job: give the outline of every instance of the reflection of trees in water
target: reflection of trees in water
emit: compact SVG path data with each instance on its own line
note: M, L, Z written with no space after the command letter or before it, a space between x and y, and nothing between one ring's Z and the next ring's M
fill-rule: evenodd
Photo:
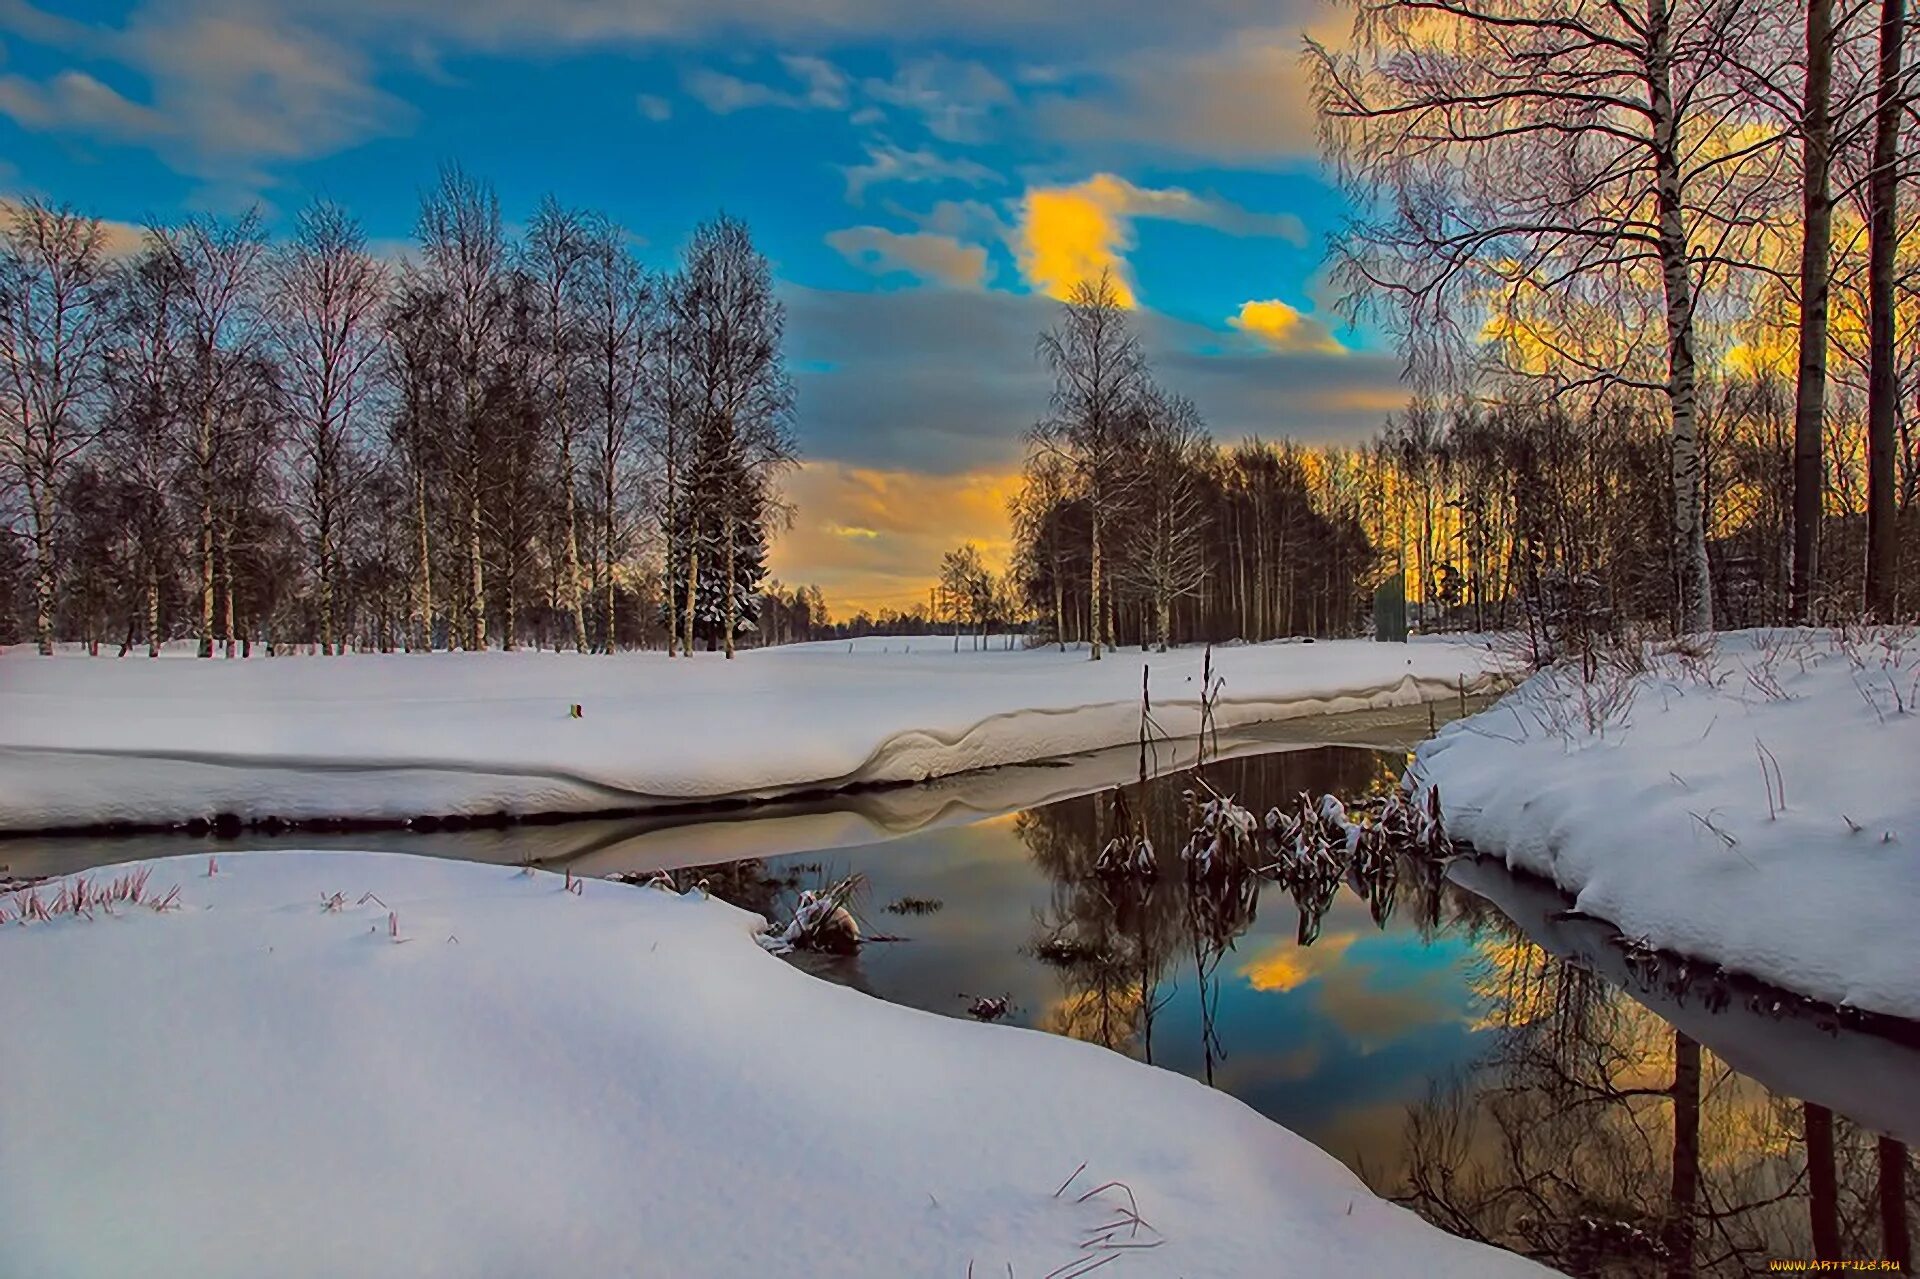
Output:
M1449 892L1446 903L1480 916L1472 928L1480 949L1473 980L1484 1026L1499 1045L1470 1076L1411 1109L1407 1127L1407 1169L1401 1184L1375 1187L1456 1233L1509 1247L1576 1275L1716 1276L1766 1273L1769 1258L1872 1258L1905 1255L1907 1151L1823 1110L1771 1095L1605 980L1556 959L1465 893Z
M1183 794L1189 784L1183 773L1103 794L1068 800L1020 813L1014 827L1036 863L1053 879L1052 899L1037 922L1036 952L1054 962L1062 975L1063 995L1044 1022L1047 1029L1153 1060L1153 1017L1167 1002L1161 986L1176 962L1191 963L1198 990L1202 1027L1202 1054L1208 1079L1224 1053L1214 1017L1220 988L1218 970L1224 957L1256 920L1261 881L1248 873L1189 881L1178 852L1189 838L1192 814ZM1398 782L1392 759L1367 749L1327 749L1220 760L1207 765L1207 778L1215 790L1259 814L1271 805L1293 803L1301 791L1360 797ZM1126 820L1138 820L1154 850L1160 874L1153 880L1098 876L1093 867L1099 852ZM1302 945L1312 940L1332 896L1331 885L1324 896L1300 902Z

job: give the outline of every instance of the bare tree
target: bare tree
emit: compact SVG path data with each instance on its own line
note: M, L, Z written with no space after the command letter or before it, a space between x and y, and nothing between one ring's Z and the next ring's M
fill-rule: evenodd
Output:
M385 337L380 315L388 292L386 270L367 252L364 236L354 218L337 205L321 201L300 213L292 241L274 260L271 314L287 412L300 472L297 505L309 528L321 652L344 652L337 640L334 596L337 570L337 541L358 457L358 432L366 405L374 393Z
M1110 273L1103 272L1097 279L1080 283L1064 306L1059 323L1039 338L1038 350L1056 379L1051 413L1029 432L1030 448L1061 458L1087 503L1090 520L1090 611L1091 660L1101 659L1103 636L1111 636L1110 599L1105 597L1103 534L1122 506L1136 477L1126 465L1132 429L1138 423L1136 408L1147 384L1147 366L1127 320L1121 294Z
M118 336L108 376L112 399L107 427L110 453L116 470L139 495L136 533L147 656L159 657L162 636L162 581L170 576L175 551L169 497L175 477L183 389L180 349L185 288L180 264L161 239L150 236L143 250L122 273L114 321Z
M1064 459L1049 451L1029 450L1021 485L1009 502L1015 541L1031 550L1038 573L1029 571L1024 587L1029 594L1042 588L1051 611L1053 638L1063 652L1067 642L1065 599L1068 549L1061 520L1055 517L1069 497L1069 483Z
M594 432L592 461L598 488L598 593L601 599L603 652L616 652L615 567L627 550L633 448L646 408L648 359L656 337L655 298L648 279L629 249L624 230L601 218L585 227L582 291L584 360Z
M157 243L170 256L181 285L179 354L185 366L180 397L199 527L199 657L214 655L217 541L222 510L222 483L229 473L229 453L242 427L248 399L257 391L258 359L264 335L259 289L267 255L267 236L256 211L228 223L200 217L179 227L153 231Z
M33 558L36 643L41 654L52 654L57 583L57 498L78 459L98 434L101 419L98 413L109 334L109 271L100 223L71 211L31 201L15 208L0 238L0 479L17 484L25 491Z
M579 374L588 328L581 292L588 287L595 245L590 243L587 219L548 196L542 203L528 232L527 257L538 288L542 327L546 341L541 378L549 423L556 437L564 513L564 586L575 651L587 651L578 527L575 451L575 410L571 393ZM596 363L596 375L605 375Z
M1141 399L1136 458L1131 464L1139 478L1120 540L1117 580L1150 600L1153 620L1152 639L1161 653L1168 649L1173 602L1197 594L1207 578L1206 515L1197 476L1205 457L1206 441L1197 410L1184 398L1152 394Z
M1713 625L1705 490L1699 432L1696 313L1707 272L1746 264L1735 250L1756 228L1751 192L1771 180L1786 129L1753 128L1743 82L1753 70L1733 63L1774 17L1746 0L1650 0L1639 8L1599 0L1352 0L1357 22L1350 50L1309 45L1328 151L1362 210L1338 246L1344 274L1357 291L1377 291L1396 302L1416 372L1432 378L1452 371L1454 351L1475 345L1490 311L1514 357L1575 386L1611 385L1663 395L1669 423L1673 558L1678 625L1700 631Z
M456 479L464 514L467 584L465 646L478 651L488 645L483 540L488 422L483 401L484 378L497 349L504 322L504 276L507 253L496 195L490 185L451 165L442 169L437 186L423 198L418 227L426 285L445 296L447 337L456 390L450 426L457 463Z

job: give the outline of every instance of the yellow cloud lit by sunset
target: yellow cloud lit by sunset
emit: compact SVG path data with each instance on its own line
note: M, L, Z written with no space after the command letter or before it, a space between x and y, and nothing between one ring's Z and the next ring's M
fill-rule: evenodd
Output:
M1228 322L1233 327L1256 337L1275 349L1285 351L1315 351L1340 354L1346 350L1319 321L1278 299L1247 300Z
M1073 187L1035 189L1026 195L1019 232L1019 262L1029 283L1047 296L1066 301L1081 284L1096 281L1103 271L1111 273L1113 286L1122 306L1135 307L1136 297L1127 276L1123 251L1132 245L1131 231L1114 198L1119 180L1108 175L1099 175Z

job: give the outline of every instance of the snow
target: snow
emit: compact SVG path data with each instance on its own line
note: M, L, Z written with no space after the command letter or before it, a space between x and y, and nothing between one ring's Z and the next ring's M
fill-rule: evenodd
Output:
M1721 635L1709 653L1650 648L1643 672L1603 669L1592 683L1560 668L1538 674L1486 712L1449 725L1416 753L1417 785L1439 785L1448 833L1574 894L1577 908L1659 948L1701 958L1829 1003L1920 1019L1920 934L1912 928L1920 887L1920 631L1882 628L1874 631L1748 631Z
M761 920L715 901L643 888L479 865L372 853L251 853L151 863L149 897L180 888L177 910L139 908L0 928L0 1078L0 1230L12 1274L367 1275L965 1276L1039 1276L1104 1258L1088 1241L1158 1245L1115 1253L1101 1275L1365 1274L1481 1277L1545 1273L1529 1262L1445 1234L1372 1195L1338 1162L1224 1094L1093 1046L1025 1030L937 1018L811 978L754 945ZM1114 1227L1130 1197L1147 1225Z
M953 652L950 637L888 638L753 650L730 662L711 654L671 660L656 652L608 656L521 652L229 659L37 657L19 649L0 657L0 829L35 829L112 822L166 822L231 812L244 819L599 811L681 801L761 797L865 783L910 781L1132 742L1138 733L1142 663L1148 665L1156 719L1172 733L1195 732L1202 652L1191 648L1151 657L1123 649L1094 664L1083 652L994 648ZM1339 642L1244 645L1213 654L1226 688L1215 719L1220 726L1412 704L1492 687L1493 655L1474 644Z

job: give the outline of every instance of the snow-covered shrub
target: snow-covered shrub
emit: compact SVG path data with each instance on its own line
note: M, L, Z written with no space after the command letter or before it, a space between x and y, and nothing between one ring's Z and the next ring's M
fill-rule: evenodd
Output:
M1157 874L1157 858L1151 841L1143 834L1128 833L1111 839L1102 849L1094 863L1095 872L1102 875L1121 875L1151 878Z
M775 940L789 947L849 953L858 948L861 938L860 925L849 907L865 881L859 875L850 875L821 891L804 890L800 893L793 919Z
M1182 858L1193 874L1204 875L1252 869L1255 865L1256 839L1260 827L1253 814L1227 797L1217 796L1198 802L1191 836L1182 850ZM1190 805L1198 800L1192 791L1186 797Z

